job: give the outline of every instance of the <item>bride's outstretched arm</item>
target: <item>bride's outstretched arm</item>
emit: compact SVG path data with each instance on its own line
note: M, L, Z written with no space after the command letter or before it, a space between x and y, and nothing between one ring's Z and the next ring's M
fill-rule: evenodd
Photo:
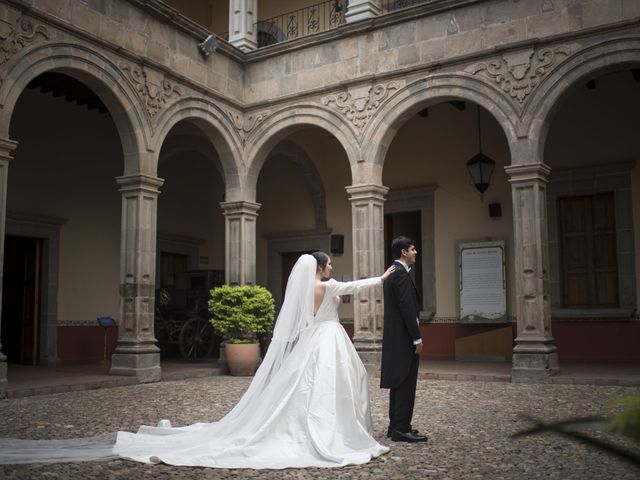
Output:
M386 270L382 276L346 282L341 282L334 280L327 282L327 294L334 295L348 295L356 293L365 288L380 284L396 269L393 265Z

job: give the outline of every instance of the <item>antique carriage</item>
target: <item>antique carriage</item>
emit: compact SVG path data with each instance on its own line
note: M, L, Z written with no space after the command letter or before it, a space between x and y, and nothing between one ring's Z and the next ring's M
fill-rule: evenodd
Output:
M166 354L177 347L180 354L185 360L192 362L198 362L206 360L219 345L220 339L216 338L209 323L208 304L209 292L212 288L222 285L224 281L224 270L194 270L174 274L174 287L156 290L155 315L154 324L156 337L162 354Z

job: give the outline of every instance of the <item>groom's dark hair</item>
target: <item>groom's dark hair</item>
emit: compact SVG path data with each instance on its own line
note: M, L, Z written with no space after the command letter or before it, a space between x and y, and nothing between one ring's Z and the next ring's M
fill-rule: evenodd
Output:
M394 238L391 245L392 253L394 260L400 259L402 255L402 250L408 250L411 246L415 246L414 240L408 237L402 236Z

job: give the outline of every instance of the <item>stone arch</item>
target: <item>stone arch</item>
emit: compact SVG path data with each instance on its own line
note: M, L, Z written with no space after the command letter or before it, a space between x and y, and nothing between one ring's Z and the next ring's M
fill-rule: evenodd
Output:
M218 107L204 99L192 97L176 102L159 116L153 143L153 147L156 151L160 150L171 129L181 121L190 121L197 125L209 140L217 152L222 168L222 175L226 188L227 201L232 201L240 198L241 184L240 180L242 143L232 123ZM157 163L154 168L157 172Z
M363 159L370 164L369 170L375 177L368 182L382 184L382 169L387 151L394 137L406 120L425 107L446 100L462 100L474 102L484 108L498 121L510 145L516 138L517 114L509 100L494 87L488 85L481 80L464 74L441 74L418 80L409 84L388 99L372 118L365 132L362 144L364 144Z
M532 95L530 102L523 117L523 132L531 141L538 158L542 159L548 131L554 116L577 83L583 81L587 81L603 74L627 67L639 68L640 64L640 37L613 39L585 49L563 62L547 76Z
M255 201L257 180L261 169L270 153L277 144L288 135L298 129L310 126L314 126L325 130L339 141L344 150L351 165L359 161L360 151L356 134L352 126L336 113L316 105L295 105L284 108L268 118L248 135L247 142L250 146L246 153L247 171L244 188L246 200Z
M84 83L100 98L107 107L120 137L125 162L124 173L147 172L144 157L139 154L148 150L148 138L147 134L150 130L146 115L140 108L140 102L136 92L131 87L123 73L112 60L96 51L81 45L71 45L66 43L41 45L20 56L17 61L5 73L5 78L0 88L0 100L3 109L0 115L0 136L8 139L11 116L19 97L30 81L43 73L53 71L69 75Z

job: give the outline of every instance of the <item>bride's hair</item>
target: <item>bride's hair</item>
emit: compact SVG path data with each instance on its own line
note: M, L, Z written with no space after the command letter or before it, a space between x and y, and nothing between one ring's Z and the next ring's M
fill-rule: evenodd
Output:
M329 260L329 255L324 252L320 251L316 251L311 254L316 260L318 268L324 269L326 266Z

